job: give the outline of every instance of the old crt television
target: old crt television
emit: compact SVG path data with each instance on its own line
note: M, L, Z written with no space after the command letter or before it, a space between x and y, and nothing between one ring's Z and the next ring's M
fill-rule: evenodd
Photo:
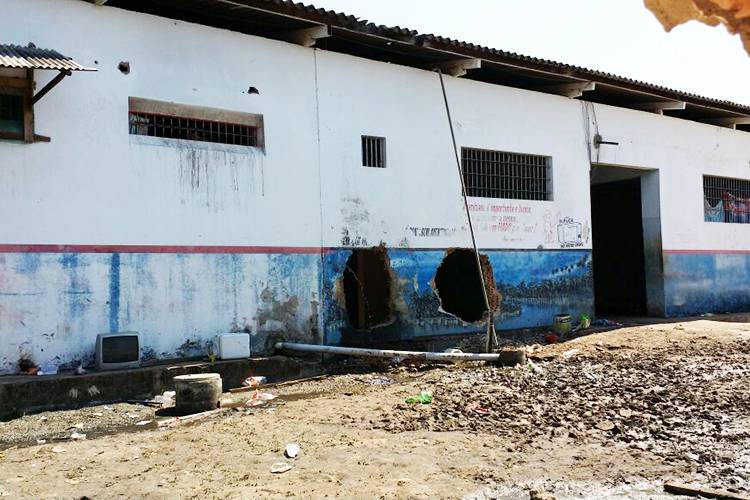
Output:
M140 335L136 332L119 332L115 333L105 333L97 335L96 346L96 369L103 370L123 369L130 368L139 367L141 360L140 356L141 348Z

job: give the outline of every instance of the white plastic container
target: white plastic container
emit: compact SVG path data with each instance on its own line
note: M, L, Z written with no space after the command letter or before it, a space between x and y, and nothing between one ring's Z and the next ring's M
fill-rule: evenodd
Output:
M229 333L218 335L217 339L218 349L218 358L223 360L234 359L249 358L250 354L250 335L246 333Z

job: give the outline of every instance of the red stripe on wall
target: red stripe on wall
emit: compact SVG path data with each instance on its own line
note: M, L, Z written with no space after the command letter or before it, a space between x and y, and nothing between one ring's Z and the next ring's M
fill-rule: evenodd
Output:
M320 247L265 246L177 246L155 245L68 245L46 244L0 244L0 253L153 253L176 254L268 254L272 253L293 254L319 254L324 250Z
M720 250L712 249L706 250L684 249L669 249L667 250L663 250L663 254L750 254L750 250Z

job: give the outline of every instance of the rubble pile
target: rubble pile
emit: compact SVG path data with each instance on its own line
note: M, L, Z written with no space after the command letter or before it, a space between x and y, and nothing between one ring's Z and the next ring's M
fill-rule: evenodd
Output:
M490 367L458 370L438 370L424 375L423 380L433 391L434 399L431 405L399 404L379 421L373 419L373 426L395 432L408 430L465 431L507 436L512 449L519 451L546 438L571 442L598 442L605 446L619 446L631 449L633 453L647 452L662 457L665 463L680 464L720 486L750 490L750 393L746 385L750 375L750 344L737 341L721 345L701 345L700 349L681 344L665 350L648 352L596 350L572 351L549 360L514 369Z

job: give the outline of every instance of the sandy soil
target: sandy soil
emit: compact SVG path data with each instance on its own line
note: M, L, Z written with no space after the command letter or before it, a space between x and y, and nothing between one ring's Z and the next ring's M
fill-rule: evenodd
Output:
M250 394L232 395L233 408L201 422L157 429L156 422L134 427L132 418L162 419L149 407L94 408L30 416L0 424L0 443L20 443L0 453L0 498L218 498L498 498L529 499L529 489L552 493L558 498L672 498L661 493L662 481L672 480L745 492L750 491L750 394L746 386L750 369L750 323L694 322L647 325L591 335L561 344L531 349L532 364L514 369L475 365L431 367L408 366L382 367L378 372L344 375L268 389L279 397L264 406L251 408L243 404ZM409 405L404 400L426 389L433 394L432 404ZM298 443L302 451L296 459L284 458L283 449L290 442ZM271 474L272 464L285 461L293 468L282 474ZM67 432L84 432L91 426L87 440L65 440ZM108 411L119 415L110 426L92 423L109 417ZM104 429L123 429L120 433L101 435ZM24 446L38 439L48 439L47 444Z

